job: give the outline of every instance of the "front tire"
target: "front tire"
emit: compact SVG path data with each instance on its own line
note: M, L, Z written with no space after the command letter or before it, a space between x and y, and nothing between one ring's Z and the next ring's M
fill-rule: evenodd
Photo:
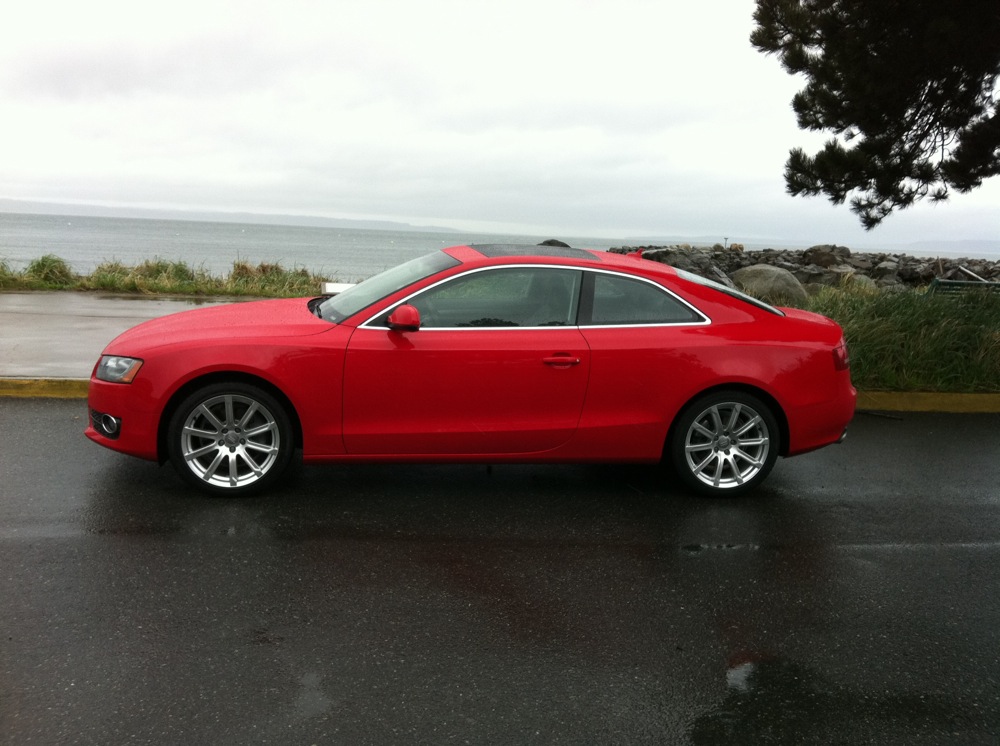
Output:
M173 413L168 429L168 451L170 459L182 478L188 483L214 495L241 496L270 488L287 468L292 456L294 441L289 417L284 407L270 394L256 386L242 383L221 383L207 386L188 396Z
M681 413L672 432L669 453L673 467L684 484L699 494L711 496L734 496L753 490L765 479L775 464L780 448L780 436L777 421L770 408L755 396L736 391L727 391L709 395L695 401Z

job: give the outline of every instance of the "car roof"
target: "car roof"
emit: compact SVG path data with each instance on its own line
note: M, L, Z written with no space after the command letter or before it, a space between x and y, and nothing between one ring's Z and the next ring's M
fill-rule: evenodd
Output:
M638 254L625 254L587 249L546 245L498 244L470 244L447 249L448 253L464 262L474 261L480 258L488 260L518 259L533 260L566 260L647 276L652 275L676 279L677 274L674 268L662 263L643 259Z

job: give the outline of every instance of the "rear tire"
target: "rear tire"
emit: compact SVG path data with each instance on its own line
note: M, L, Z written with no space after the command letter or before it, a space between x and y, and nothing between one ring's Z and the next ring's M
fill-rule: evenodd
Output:
M769 407L756 397L739 391L722 391L697 399L682 412L675 423L668 448L671 465L687 487L700 494L710 496L735 496L754 490L767 476L775 464L781 445L777 420Z
M241 496L258 492L273 486L288 466L294 449L293 432L288 414L283 406L270 394L255 385L234 382L213 384L200 389L184 399L174 413L168 426L167 443L169 457L180 475L186 482L213 495L226 496Z

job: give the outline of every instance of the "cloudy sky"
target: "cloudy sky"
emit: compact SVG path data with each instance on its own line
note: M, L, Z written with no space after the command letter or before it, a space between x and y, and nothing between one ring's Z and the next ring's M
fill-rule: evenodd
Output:
M62 202L387 219L476 230L591 236L715 236L750 242L762 238L861 246L924 240L1000 239L1000 183L995 179L979 190L936 207L926 203L893 216L867 236L847 207L785 195L782 171L789 147L818 147L824 137L798 131L789 104L800 83L750 46L753 0L672 3L667 0L505 0L318 0L159 3L37 0L6 9L0 39L0 198Z

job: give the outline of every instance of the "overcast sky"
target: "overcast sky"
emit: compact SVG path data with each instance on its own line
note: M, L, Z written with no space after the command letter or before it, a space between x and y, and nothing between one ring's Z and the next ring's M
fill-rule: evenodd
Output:
M782 171L790 147L816 148L825 138L797 130L789 100L803 84L750 46L753 0L656 1L440 0L225 2L174 0L168 3L36 0L5 9L0 39L0 197L63 202L388 219L477 230L583 236L715 236L750 242L762 237L853 246L935 239L1000 239L999 180L941 206L924 204L894 215L869 235L846 206L785 195Z

